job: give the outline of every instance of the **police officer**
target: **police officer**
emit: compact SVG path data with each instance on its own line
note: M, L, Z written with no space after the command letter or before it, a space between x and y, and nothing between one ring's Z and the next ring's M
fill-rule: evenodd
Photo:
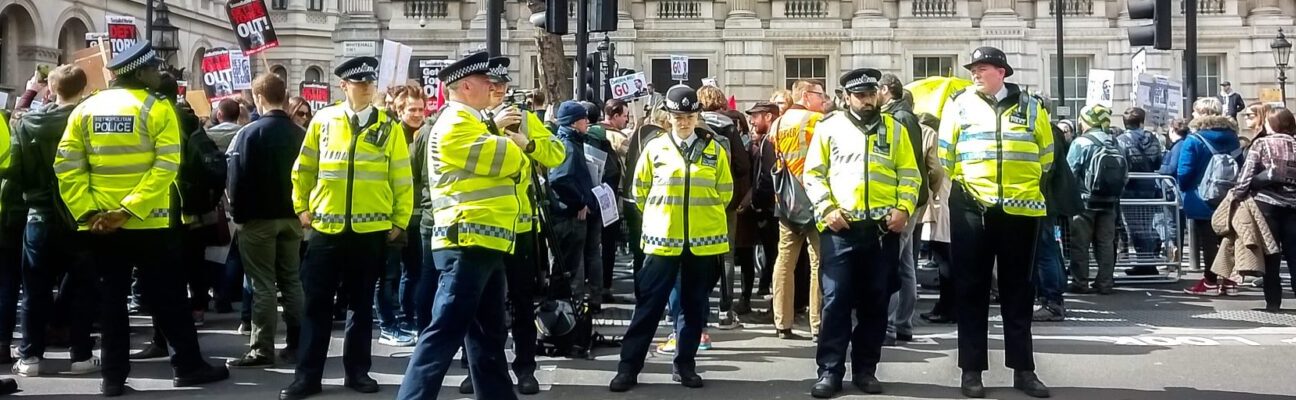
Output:
M520 197L515 251L505 258L508 300L511 304L511 321L515 358L512 363L513 370L518 379L517 386L519 393L529 395L539 393L539 384L534 375L536 367L536 336L534 298L539 268L537 247L539 220L536 216L536 198L533 192L533 172L537 167L536 162L545 168L554 169L565 160L565 147L532 111L522 109L522 105L505 103L511 80L508 74L509 59L505 57L495 57L490 59L487 75L491 82L490 110L485 115L497 128L510 132L520 132L528 136L535 148L522 159L524 165L515 188ZM461 392L472 393L471 374L460 384Z
M301 267L301 279L306 300L295 381L280 393L280 399L301 399L320 392L320 384L331 338L333 301L340 284L348 299L350 314L346 327L343 355L345 386L361 393L373 393L379 390L377 382L369 377L374 293L379 271L383 271L388 243L397 239L412 215L413 192L407 145L401 124L373 106L378 61L372 57L356 57L341 64L334 70L347 101L320 110L311 122L292 173L293 205L305 229L309 229L306 257Z
M987 327L991 276L996 265L1005 337L1006 365L1015 370L1014 387L1033 397L1049 397L1049 391L1034 373L1031 327L1033 304L1032 272L1038 227L1047 210L1041 188L1041 176L1053 166L1054 146L1048 114L1039 100L1018 86L1003 81L1014 73L1002 51L992 47L981 47L972 52L972 62L965 65L973 77L974 86L954 94L944 107L939 134L939 156L953 183L950 199L951 236L959 238L951 242L952 270L956 284L959 355L958 363L962 371L962 393L968 397L980 398L986 396L980 373L987 369Z
M490 60L488 53L478 52L453 63L439 71L439 78L447 86L450 100L430 131L427 165L429 189L435 221L432 231L432 250L436 265L441 274L429 326L424 329L410 359L397 399L436 399L455 352L465 341L475 393L485 399L515 399L507 368L504 350L507 333L505 327L505 259L516 250L515 241L523 193L517 191L518 181L529 172L525 158L539 147L524 133L502 132L482 113L492 105L492 83L488 75Z
M683 322L679 323L678 344L674 361L673 380L691 388L702 388L703 380L696 372L694 359L709 310L708 295L718 278L719 261L729 250L728 229L725 206L731 201L733 188L728 154L699 122L700 106L696 92L687 86L677 85L668 90L664 103L671 116L670 134L655 137L645 147L635 170L634 196L643 216L642 241L646 259L635 283L637 301L631 322L624 337L618 371L608 387L614 392L624 392L634 387L672 289L680 282Z
M179 268L179 238L169 230L170 201L169 190L178 173L181 156L180 126L173 103L152 94L161 86L160 59L148 41L142 41L118 54L107 66L116 76L112 87L90 97L73 110L55 156L54 167L61 197L78 226L77 243L84 243L77 262L93 262L102 282L101 318L102 330L102 393L109 397L123 395L129 370L129 323L126 303L132 281L132 267L138 268L142 297L152 311L155 325L170 341L175 386L189 386L228 379L228 370L223 366L210 366L202 357L186 299L185 281Z
M882 387L875 375L888 322L888 304L892 286L897 284L900 255L899 237L914 210L921 181L910 138L904 126L888 114L882 114L878 83L882 74L876 69L859 68L842 75L839 82L847 96L848 108L831 114L821 122L809 145L803 177L807 194L814 206L822 239L821 281L824 293L823 317L816 358L819 379L810 392L817 398L829 398L841 391L848 345L852 348L853 383L867 394L882 393ZM852 316L859 319L852 330Z

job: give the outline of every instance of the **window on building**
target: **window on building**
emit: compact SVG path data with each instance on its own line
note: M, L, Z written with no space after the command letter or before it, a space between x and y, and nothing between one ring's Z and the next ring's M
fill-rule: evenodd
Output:
M323 11L324 7L324 0L308 0L308 10L313 11Z
M276 10L286 10L287 6L288 0L271 0L271 9Z
M653 59L651 66L651 73L649 77L653 90L659 93L665 93L670 87L681 83L672 76L670 60L668 57L663 59ZM710 77L709 72L709 59L704 59L690 58L688 64L688 70L687 79L683 83L691 87L697 88L702 86L702 79Z
M795 82L799 80L816 80L822 82L827 82L827 57L790 57L785 60L785 88L790 90Z
M280 65L276 65L271 68L271 72L278 76L286 82L288 81L288 76L286 68Z
M532 56L530 57L533 82L531 89L541 88L541 83L540 62L537 56ZM567 65L574 75L576 71L572 68L575 63L575 57L569 57L566 57ZM566 79L569 85L574 84L574 76L567 76Z
M1066 117L1075 117L1079 111L1085 104L1087 93L1088 76L1091 62L1090 56L1068 56L1063 59L1063 68L1060 72L1057 67L1057 55L1051 55L1049 65L1051 72L1049 82L1052 97L1057 100L1059 91L1058 85L1059 72L1063 79L1065 98L1061 99L1060 105L1070 107Z
M304 81L308 82L321 82L322 70L318 67L311 67L306 70Z
M1222 81L1222 62L1223 56L1217 55L1197 56L1197 75L1196 90L1198 98L1218 95L1219 85Z
M917 56L913 57L913 61L912 80L914 81L930 77L946 77L954 75L956 56Z

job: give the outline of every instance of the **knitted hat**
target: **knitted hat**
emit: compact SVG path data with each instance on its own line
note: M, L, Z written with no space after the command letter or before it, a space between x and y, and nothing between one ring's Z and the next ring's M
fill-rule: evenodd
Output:
M1089 127L1107 129L1110 125L1111 110L1105 106L1096 104L1084 107L1081 111L1080 116L1081 121Z
M556 120L559 125L564 127L569 126L580 120L588 119L587 109L577 101L565 101L558 107Z

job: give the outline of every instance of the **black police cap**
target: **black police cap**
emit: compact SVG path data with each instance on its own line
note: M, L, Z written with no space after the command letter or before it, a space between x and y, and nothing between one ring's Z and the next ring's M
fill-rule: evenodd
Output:
M376 81L378 77L378 70L379 62L376 58L368 56L361 56L352 58L335 67L334 73L338 78L349 81L365 82Z
M511 80L508 69L511 62L509 58L505 57L495 57L488 60L487 76L494 82L510 82Z
M664 99L664 106L667 111L679 114L695 113L701 111L701 105L698 99L697 92L693 89L685 85L674 85L668 90Z
M868 91L874 91L878 89L882 73L876 69L868 68L859 68L841 75L839 79L839 85L845 92L852 93L858 93Z
M106 67L117 76L129 74L143 67L157 65L161 63L161 59L148 40L139 40L132 46L118 53L109 63Z
M491 60L488 52L476 52L456 61L445 67L438 74L438 78L445 84L450 84L472 75L483 74L487 74L489 70Z

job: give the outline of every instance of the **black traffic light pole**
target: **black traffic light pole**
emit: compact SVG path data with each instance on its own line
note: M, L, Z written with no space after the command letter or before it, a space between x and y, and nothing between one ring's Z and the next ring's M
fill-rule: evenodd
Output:
M1192 105L1197 99L1197 13L1198 9L1197 4L1197 0L1184 0L1185 14L1185 30L1186 36L1185 40L1184 65L1185 76L1184 81L1184 87L1187 97L1187 105L1183 107L1184 117L1191 116Z
M575 39L576 53L576 59L575 66L578 68L575 91L575 98L578 102L587 100L586 93L586 84L589 78L589 72L587 67L589 31L588 26L588 0L573 0L578 2L577 11L577 31ZM564 12L564 10L558 10L558 12Z
M503 14L503 0L486 0L486 19L487 51L491 57L497 57L501 55L501 28L500 21Z

